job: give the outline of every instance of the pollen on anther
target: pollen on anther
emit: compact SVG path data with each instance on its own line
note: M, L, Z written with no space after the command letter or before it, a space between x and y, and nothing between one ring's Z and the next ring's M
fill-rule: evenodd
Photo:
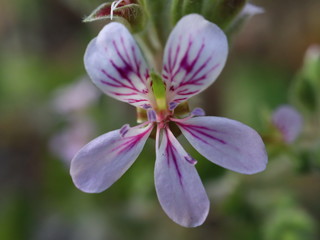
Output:
M148 121L153 122L155 122L157 119L156 112L153 110L149 110L147 111Z
M201 108L195 108L191 113L191 115L196 116L205 116L205 111Z
M151 105L149 104L143 104L142 107L143 109L147 109L146 110L151 108Z
M169 105L169 109L170 111L176 108L178 104L177 102L170 102Z

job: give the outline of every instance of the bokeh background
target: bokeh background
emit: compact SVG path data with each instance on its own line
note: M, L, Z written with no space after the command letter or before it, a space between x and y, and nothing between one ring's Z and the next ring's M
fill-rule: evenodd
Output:
M185 144L186 149L198 160L197 168L211 200L211 209L207 221L200 227L193 229L180 227L169 219L162 210L156 197L153 180L153 171L155 158L154 141L150 139L140 157L122 178L106 191L99 194L84 194L73 185L69 173L69 163L75 151L95 137L111 130L120 128L125 123L135 124L135 109L101 94L90 82L83 67L83 55L88 42L101 30L102 23L81 23L82 18L99 5L101 1L71 0L2 0L0 4L0 210L0 240L28 239L33 240L63 240L188 239L305 240L319 239L320 219L320 152L308 150L320 148L319 126L311 125L291 146L282 146L278 149L268 148L270 159L267 169L262 173L246 176L228 171L210 163L189 146ZM213 85L200 96L190 102L191 106L200 106L205 109L208 115L224 116L244 122L263 133L274 109L281 104L290 103L289 90L291 85L302 66L305 52L311 44L320 44L320 0L295 0L269 1L257 0L252 3L264 7L265 13L251 18L238 33L234 35L228 61L223 73Z

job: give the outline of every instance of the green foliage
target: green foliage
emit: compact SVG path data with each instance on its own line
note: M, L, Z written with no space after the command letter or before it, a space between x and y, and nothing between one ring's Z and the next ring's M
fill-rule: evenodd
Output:
M308 51L305 57L304 63L300 71L295 78L294 82L291 88L290 99L291 97L292 102L299 106L301 109L310 113L320 112L320 94L319 96L320 90L320 52L319 47L313 46Z
M247 1L248 0L207 0L204 6L202 14L210 21L213 22L223 29L226 29L232 21L240 12L243 8Z
M315 230L314 223L312 219L306 212L298 208L295 207L291 208L281 208L270 214L270 216L266 223L264 230L265 232L265 240L275 240L273 239L282 240L293 240L310 239L314 239L315 235Z

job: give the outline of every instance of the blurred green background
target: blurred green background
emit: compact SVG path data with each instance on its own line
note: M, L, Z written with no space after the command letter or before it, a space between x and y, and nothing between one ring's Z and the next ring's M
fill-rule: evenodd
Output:
M74 186L69 175L69 161L74 151L95 137L111 130L120 128L125 122L135 126L135 109L124 103L118 102L104 95L97 94L94 87L86 77L82 59L87 44L102 27L101 23L83 24L81 19L99 5L101 1L69 0L1 0L0 7L0 229L0 240L30 239L35 240L73 240L178 239L191 240L195 239L298 240L319 239L320 217L320 146L319 126L311 125L294 144L275 151L269 147L270 161L267 168L263 173L247 176L228 171L210 163L185 143L186 148L198 161L197 167L211 201L211 209L207 221L197 229L185 229L172 222L162 210L156 197L153 180L153 172L155 157L153 140L148 140L146 147L136 162L121 179L105 192L98 194L84 194ZM253 3L265 8L265 13L253 17L233 39L227 64L222 74L210 88L190 102L190 106L199 106L205 109L208 115L224 116L241 121L263 132L273 110L279 105L289 102L288 91L303 62L305 51L312 44L320 44L320 0L298 0L266 1L258 0ZM78 80L83 78L87 88L76 85ZM88 95L92 96L82 104L79 100Z

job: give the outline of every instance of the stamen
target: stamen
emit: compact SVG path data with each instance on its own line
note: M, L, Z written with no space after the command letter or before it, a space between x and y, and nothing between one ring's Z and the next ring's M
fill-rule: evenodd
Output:
M176 102L170 102L169 105L169 110L171 111L175 109L177 107L178 103Z
M117 7L123 0L118 0L113 2L112 3L111 5L110 16L111 21L113 18L113 13L114 11Z
M195 165L197 162L197 160L196 160L189 155L184 157L187 162L193 165Z
M151 122L155 122L157 119L156 112L153 110L149 110L147 111L148 121Z
M191 113L192 116L205 116L205 111L201 108L195 108Z
M120 133L121 137L125 137L125 136L129 130L130 129L130 125L128 124L126 124L122 126L120 130Z
M151 105L149 104L144 104L143 103L142 108L147 109L151 108Z

